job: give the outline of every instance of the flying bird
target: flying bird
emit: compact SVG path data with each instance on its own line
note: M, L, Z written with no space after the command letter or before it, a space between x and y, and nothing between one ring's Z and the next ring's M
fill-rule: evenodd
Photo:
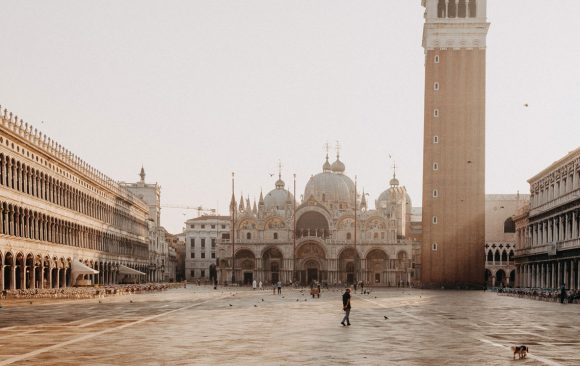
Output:
M527 102L526 104L525 102L524 107L528 107L529 106Z

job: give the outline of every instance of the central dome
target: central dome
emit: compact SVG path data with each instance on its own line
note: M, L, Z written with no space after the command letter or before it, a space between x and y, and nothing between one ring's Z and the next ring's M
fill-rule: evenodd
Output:
M354 184L350 178L343 174L345 169L344 165L338 158L333 164L329 164L327 154L326 160L323 166L323 172L315 175L311 177L306 186L305 191L304 198L307 199L312 196L320 202L327 203L345 203L350 204L354 197Z

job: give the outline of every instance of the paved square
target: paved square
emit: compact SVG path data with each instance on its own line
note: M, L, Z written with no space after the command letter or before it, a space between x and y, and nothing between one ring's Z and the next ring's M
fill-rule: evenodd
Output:
M0 365L278 365L285 364L308 365L484 365L580 365L580 306L552 303L498 296L494 293L389 289L374 290L370 295L355 295L352 300L351 327L341 327L341 290L324 290L320 299L312 299L305 290L283 289L283 296L273 295L271 291L221 289L216 291L206 287L191 287L159 293L60 303L5 305L0 311ZM526 343L532 352L526 360L513 361L509 345Z

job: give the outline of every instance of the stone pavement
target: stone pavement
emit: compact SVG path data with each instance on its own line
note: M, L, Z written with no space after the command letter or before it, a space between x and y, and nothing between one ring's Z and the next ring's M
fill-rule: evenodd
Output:
M566 305L500 296L493 293L388 289L375 290L369 295L355 295L352 300L351 327L342 327L339 323L342 317L341 290L323 291L320 299L312 299L306 292L284 288L282 296L273 295L271 291L226 288L215 291L207 287L188 286L188 288L157 293L81 301L44 304L5 304L0 311L0 365L298 365L580 365L580 305ZM532 352L526 360L513 361L509 345L526 343Z

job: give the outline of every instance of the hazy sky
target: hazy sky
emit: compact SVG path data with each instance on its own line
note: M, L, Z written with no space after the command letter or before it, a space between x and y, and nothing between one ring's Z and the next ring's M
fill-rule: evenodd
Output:
M162 188L162 204L213 207L226 214L231 191L231 172L236 171L236 196L249 194L251 199L274 188L278 159L283 163L283 178L292 190L292 173L297 173L297 194L299 198L309 177L321 171L325 142L342 144L341 158L349 176L358 175L359 186L374 200L386 187L392 173L388 153L398 162L397 176L412 196L413 206L421 206L424 58L421 46L423 11L419 0L319 1L260 0L150 1L70 1L3 1L0 28L0 103L112 178L124 181L136 181L142 163L146 170L148 182L158 182ZM580 0L489 0L488 5L489 32L487 58L487 118L486 189L488 193L528 192L527 179L580 144L580 21ZM162 223L170 232L180 232L184 220L197 215L197 211L163 208Z

